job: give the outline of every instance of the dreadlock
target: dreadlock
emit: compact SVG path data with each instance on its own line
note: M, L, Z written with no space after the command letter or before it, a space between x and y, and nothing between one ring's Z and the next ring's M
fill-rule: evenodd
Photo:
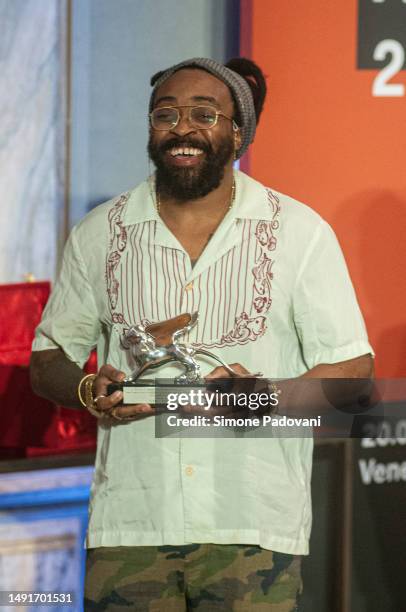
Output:
M262 111L267 91L267 87L264 74L257 64L253 61L247 58L237 57L229 60L225 65L227 67L243 77L249 86L253 97L257 124ZM236 122L239 123L238 108L236 108Z

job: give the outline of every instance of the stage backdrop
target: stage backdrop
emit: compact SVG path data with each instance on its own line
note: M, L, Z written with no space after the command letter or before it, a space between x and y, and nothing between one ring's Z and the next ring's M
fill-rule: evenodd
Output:
M269 93L255 142L248 159L250 174L259 180L308 204L320 213L333 227L343 248L376 355L377 375L391 377L406 376L406 174L405 170L406 140L406 83L404 62L406 45L406 0L349 0L345 2L265 0L241 1L242 54L252 57L264 70L268 78Z

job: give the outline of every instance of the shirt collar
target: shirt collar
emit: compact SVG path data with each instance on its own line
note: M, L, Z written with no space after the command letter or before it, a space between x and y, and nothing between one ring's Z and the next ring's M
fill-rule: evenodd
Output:
M125 208L122 222L124 226L140 223L153 220L156 221L160 219L156 207L154 193L154 185L153 178L150 177L148 180L144 181L131 191Z
M236 194L234 203L230 213L234 219L248 219L267 220L272 221L274 214L268 191L262 184L240 171L235 170L234 173L236 185ZM155 204L153 176L143 182L130 192L123 218L123 225L126 226L147 221L159 221L160 219Z
M272 199L271 192L262 184L240 171L235 171L234 175L236 183L236 196L234 204L230 212L235 219L246 219L267 220L272 221L275 213L271 200Z

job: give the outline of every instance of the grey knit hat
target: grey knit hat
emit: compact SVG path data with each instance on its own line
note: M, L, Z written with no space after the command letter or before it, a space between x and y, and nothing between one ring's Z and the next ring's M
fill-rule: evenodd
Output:
M205 70L213 75L226 84L231 91L234 100L239 110L240 120L241 145L236 153L236 157L240 158L254 139L256 128L256 117L253 98L249 85L243 77L232 70L214 60L207 58L193 58L184 61L156 74L151 80L151 85L154 87L151 96L149 106L149 112L153 111L153 103L156 91L167 79L180 69L190 67L196 67Z

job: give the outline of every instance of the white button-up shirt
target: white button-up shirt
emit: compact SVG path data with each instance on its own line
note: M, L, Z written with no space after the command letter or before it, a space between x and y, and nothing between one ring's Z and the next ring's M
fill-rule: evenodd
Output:
M61 273L36 333L33 350L61 347L70 359L82 366L93 347L97 344L99 364L108 363L130 374L131 370L128 354L119 340L131 325L165 320L185 312L199 311L199 321L183 340L218 354L228 363L239 362L252 372L261 371L268 378L296 377L320 363L334 363L372 352L342 253L331 228L313 210L287 196L267 188L242 173L235 172L237 197L193 268L189 256L158 215L154 202L153 181L146 181L137 188L92 210L73 230L66 246ZM200 439L184 437L155 438L154 416L143 420L111 426L99 425L96 467L91 499L87 546L154 545L206 542L256 544L275 551L306 555L311 523L310 481L312 457L312 438L217 437ZM174 363L159 369L159 378L172 377L181 371ZM216 366L209 358L199 358L204 375Z

